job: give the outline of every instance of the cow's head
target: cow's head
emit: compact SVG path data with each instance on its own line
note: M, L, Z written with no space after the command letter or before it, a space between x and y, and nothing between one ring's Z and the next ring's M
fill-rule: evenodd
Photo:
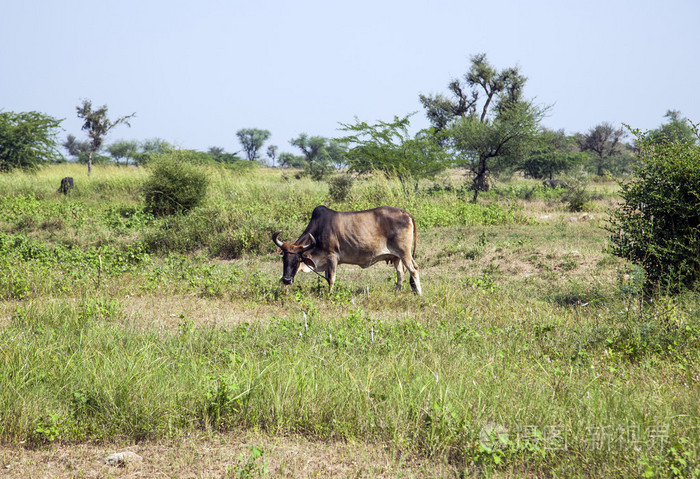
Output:
M283 274L281 281L286 285L292 284L295 276L302 264L305 264L312 268L316 267L312 259L304 254L317 244L312 234L308 234L312 243L305 245L295 245L280 241L278 238L280 231L276 231L272 236L273 242L282 250L283 264Z

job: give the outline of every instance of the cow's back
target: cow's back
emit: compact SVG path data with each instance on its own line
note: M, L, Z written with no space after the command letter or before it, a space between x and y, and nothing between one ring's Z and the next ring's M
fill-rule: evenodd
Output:
M311 219L305 231L299 239L298 244L308 242L308 234L313 235L317 243L317 248L327 252L343 251L368 252L377 253L393 246L396 242L409 243L412 249L415 238L415 224L411 215L401 209L388 206L383 206L367 210L352 212L341 212L332 210L324 206L318 206L313 210Z

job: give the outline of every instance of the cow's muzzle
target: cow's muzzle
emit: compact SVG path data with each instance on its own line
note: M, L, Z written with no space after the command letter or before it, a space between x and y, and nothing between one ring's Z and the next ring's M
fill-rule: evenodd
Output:
M295 278L282 277L281 280L285 285L290 285L293 283L294 279Z

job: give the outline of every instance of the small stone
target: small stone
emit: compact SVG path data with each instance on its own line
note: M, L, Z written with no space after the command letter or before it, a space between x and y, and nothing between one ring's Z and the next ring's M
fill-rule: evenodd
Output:
M115 453L108 456L104 459L104 464L115 467L124 467L128 463L142 462L143 458L139 455L133 452L129 451L125 451L123 452Z

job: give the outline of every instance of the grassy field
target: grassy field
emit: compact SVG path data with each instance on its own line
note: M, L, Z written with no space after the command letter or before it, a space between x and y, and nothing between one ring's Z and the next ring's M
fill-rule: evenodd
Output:
M139 190L148 173L140 168L97 167L89 179L81 166L61 164L33 174L0 175L0 466L16 476L74 476L77 470L116 475L130 474L131 469L106 471L95 464L109 448L134 448L146 454L141 473L214 477L300 476L421 477L499 476L696 477L700 474L700 294L645 298L640 293L641 271L607 253L606 214L617 200L615 182L591 183L583 212L568 211L565 191L544 190L535 182L516 180L498 184L472 205L457 176L444 176L408 198L397 183L380 177L355 181L347 198L333 200L326 185L267 168L242 173L210 168L211 187L205 204L185 216L155 219L144 212ZM366 270L340 266L335 291L329 296L325 282L313 275L301 275L290 290L280 285L281 260L269 235L280 229L285 240L297 239L317 204L348 211L389 204L412 212L419 229L417 257L424 294L395 293L393 268L382 264ZM63 176L74 176L77 187L66 197L55 192Z

